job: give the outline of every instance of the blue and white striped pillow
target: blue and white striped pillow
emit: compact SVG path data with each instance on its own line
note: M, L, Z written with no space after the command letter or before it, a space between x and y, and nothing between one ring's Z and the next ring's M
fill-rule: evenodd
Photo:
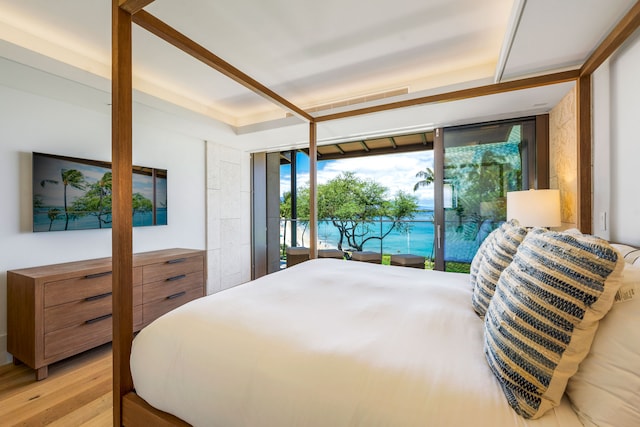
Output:
M471 263L470 268L470 282L473 287L475 287L478 273L488 247L489 247L499 231L499 228L494 230L483 240L478 249Z
M610 309L620 284L624 260L606 241L592 236L534 229L530 232L519 247L513 260L501 276L485 317L484 329L486 358L491 369L500 382L509 403L517 413L526 418L537 418L549 409L559 404L568 380L576 371L580 362L586 357L600 320Z
M472 297L472 304L475 311L480 317L484 316L490 301L493 296L497 282L502 272L510 263L518 247L523 240L527 233L527 229L519 225L518 220L511 220L502 224L494 233L493 239L487 244L476 275Z

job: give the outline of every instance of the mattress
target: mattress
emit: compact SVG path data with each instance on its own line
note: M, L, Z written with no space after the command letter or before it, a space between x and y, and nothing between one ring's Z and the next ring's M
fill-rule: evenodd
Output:
M471 307L471 289L468 275L330 259L309 261L222 292L193 301L163 316L141 331L132 343L131 368L136 393L152 406L175 415L195 426L316 426L320 427L361 426L582 426L567 400L537 420L526 420L517 415L507 403L500 386L487 365L483 351L482 323Z

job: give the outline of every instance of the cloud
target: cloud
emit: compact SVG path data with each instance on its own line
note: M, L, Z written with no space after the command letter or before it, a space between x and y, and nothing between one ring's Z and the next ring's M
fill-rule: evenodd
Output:
M372 180L388 188L390 196L401 190L414 195L418 197L420 206L433 206L433 186L424 187L413 193L413 188L418 179L416 173L427 168L433 168L433 154L430 150L422 152L406 153L391 155L383 155L363 157L326 162L322 169L318 171L318 183L323 184L344 172L355 172L357 176L363 179Z
M428 150L419 152L371 156L318 162L318 184L323 184L345 172L354 172L360 178L374 181L388 188L389 196L393 196L397 191L401 190L414 195L418 198L419 206L433 207L433 186L423 187L414 193L413 188L418 179L416 173L427 168L433 168L433 152ZM281 185L280 190L281 194L289 190L290 182L290 174L286 168L282 171L280 179ZM298 187L307 186L309 182L308 169L301 165L305 172L299 171L298 182Z

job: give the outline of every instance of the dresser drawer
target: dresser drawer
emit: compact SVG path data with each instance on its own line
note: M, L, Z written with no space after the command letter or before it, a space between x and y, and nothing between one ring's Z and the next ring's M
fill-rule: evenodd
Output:
M112 292L112 270L105 270L105 271L83 275L69 279L45 283L44 288L44 306L49 307L73 301L96 297ZM133 283L134 287L142 283L142 267L133 268Z
M44 354L45 358L50 358L65 353L75 354L102 344L112 340L112 316L110 312L102 316L94 318L88 323L83 322L63 329L59 329L44 335Z
M191 288L181 291L176 291L176 293L170 295L161 300L157 300L153 302L143 304L143 317L144 325L147 325L160 316L190 301L203 296L203 287L196 288Z
M196 272L194 273L186 274L172 277L168 279L151 283L146 283L142 286L143 292L143 303L146 304L157 301L161 301L169 297L181 292L196 288L203 289L204 281L203 272Z
M46 283L44 287L44 306L49 307L73 301L82 300L86 298L93 297L106 294L112 292L112 272L110 270L102 272L84 275L65 280Z
M102 299L94 301L77 301L46 308L44 315L44 332L47 334L57 330L80 325L105 315L110 315L112 312L112 299L110 295Z
M161 263L146 265L143 268L143 281L145 284L180 276L186 274L204 271L204 257L201 255L195 256L177 258Z
M57 356L65 353L70 355L75 354L94 347L103 344L112 340L112 325L113 323L112 314L110 311L102 315L87 319L64 328L58 329L44 335L44 357L49 358ZM143 324L143 306L139 305L133 308L133 331L140 330Z
M79 325L96 318L112 313L112 295L110 293L100 295L45 308L44 315L44 333L47 334L56 330ZM138 285L133 288L133 307L142 305L142 286Z

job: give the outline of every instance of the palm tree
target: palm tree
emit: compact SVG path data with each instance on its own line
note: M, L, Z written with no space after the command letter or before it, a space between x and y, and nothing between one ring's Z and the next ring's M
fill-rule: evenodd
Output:
M79 171L75 169L61 169L61 175L64 188L64 200L65 222L65 230L68 230L69 213L67 205L67 187L70 186L80 190L84 190L86 185L83 174Z
M414 192L420 188L426 186L433 183L435 178L433 170L431 168L427 168L424 170L416 173L416 178L420 178L420 181L416 182L413 189Z

